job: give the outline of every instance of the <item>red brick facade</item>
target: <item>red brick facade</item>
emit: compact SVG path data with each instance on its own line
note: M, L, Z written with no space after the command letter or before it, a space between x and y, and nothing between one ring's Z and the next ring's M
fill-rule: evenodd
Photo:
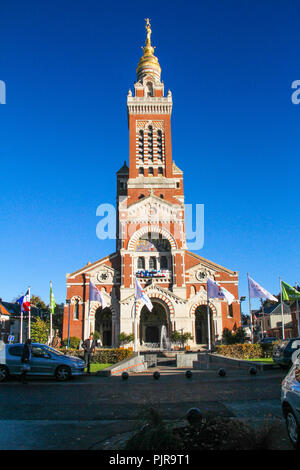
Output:
M151 299L154 307L151 313L138 302L137 308L138 324L138 345L142 348L159 342L161 329L164 324L169 334L173 329L191 332L194 338L190 345L196 346L207 342L206 291L207 277L211 277L233 294L236 299L230 308L225 300L210 299L212 338L221 338L224 327L231 329L241 326L241 320L238 290L238 273L218 265L187 250L185 230L185 215L183 173L175 164L172 158L171 129L172 96L170 91L164 97L164 86L160 79L160 67L150 42L151 30L147 22L147 38L144 52L137 69L138 79L134 86L135 94L129 91L127 99L129 134L129 168L125 164L117 173L117 231L116 252L67 276L67 298L71 300L70 311L70 335L85 339L91 331L99 331L105 345L117 345L119 332L133 333L134 282L137 277ZM91 278L105 297L108 307L102 311L100 304L89 302L89 282ZM69 306L65 306L63 336L68 334Z

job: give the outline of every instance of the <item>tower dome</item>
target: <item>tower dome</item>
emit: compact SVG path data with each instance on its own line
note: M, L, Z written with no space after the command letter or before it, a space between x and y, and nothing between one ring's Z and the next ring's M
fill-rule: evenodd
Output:
M158 60L156 56L154 56L154 49L156 48L151 45L151 34L152 32L149 18L147 18L145 28L146 26L147 34L145 46L143 49L143 55L140 59L136 70L138 81L142 81L143 77L146 75L150 75L156 80L160 81L161 72L161 68L159 64Z

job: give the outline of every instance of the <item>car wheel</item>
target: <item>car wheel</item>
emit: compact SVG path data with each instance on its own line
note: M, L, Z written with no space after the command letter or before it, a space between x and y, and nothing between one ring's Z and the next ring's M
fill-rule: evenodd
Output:
M288 408L285 414L287 432L290 440L293 445L296 449L300 449L300 432L299 425L296 418L294 413L291 408Z
M6 366L0 365L0 382L2 382L6 380L9 374L9 372Z
M58 381L65 381L71 378L71 371L69 367L67 366L60 366L56 369L55 376Z

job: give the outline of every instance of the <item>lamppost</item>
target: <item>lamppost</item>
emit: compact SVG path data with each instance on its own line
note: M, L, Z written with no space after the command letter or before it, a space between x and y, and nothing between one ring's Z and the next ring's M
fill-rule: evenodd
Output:
M240 306L241 310L241 320L242 318L242 302L246 300L246 296L241 296L240 299L240 304L241 308Z
M68 324L68 336L67 345L67 349L69 349L69 345L70 331L70 309L71 301L70 299L66 299L66 304L70 305L69 306Z
M240 302L241 318L241 325L243 325L242 314L243 316L242 309L242 302L246 300L246 296L241 296L240 298Z

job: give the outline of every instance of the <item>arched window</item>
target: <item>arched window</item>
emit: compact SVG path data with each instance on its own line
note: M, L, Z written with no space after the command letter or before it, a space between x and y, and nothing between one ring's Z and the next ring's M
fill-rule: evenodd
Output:
M160 268L163 269L167 269L168 267L168 263L167 258L166 256L162 256L160 260Z
M148 158L149 160L153 160L153 128L150 124L148 128Z
M143 167L139 167L139 175L144 175L144 168Z
M75 301L74 308L74 312L73 319L75 320L79 320L79 301L77 298Z
M158 175L163 175L163 168L162 167L158 167Z
M141 194L139 197L139 199L143 199L145 197L144 194Z
M143 257L139 257L138 259L137 268L140 269L145 269L145 258Z
M162 161L162 132L163 131L159 130L157 132L157 154L158 160Z
M147 82L146 87L146 92L148 97L150 97L154 95L153 84L151 82Z
M143 160L144 156L144 134L143 130L140 130L138 136L138 155L139 159Z
M154 257L150 257L149 262L149 268L150 270L154 269L155 270L157 269L157 265L156 258Z
M151 176L153 176L154 172L153 167L149 167L148 171L148 175Z

